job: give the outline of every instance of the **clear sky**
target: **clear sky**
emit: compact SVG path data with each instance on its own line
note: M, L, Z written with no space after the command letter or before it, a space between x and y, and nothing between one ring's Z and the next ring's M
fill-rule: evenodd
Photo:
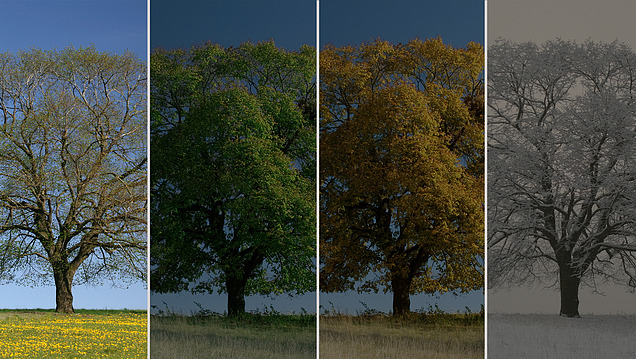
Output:
M93 45L100 51L120 53L128 49L145 60L147 49L147 4L145 0L0 0L0 8L3 14L0 29L2 36L0 43L0 51L9 51L13 52L38 47L45 50L52 49L62 49L70 45L77 47Z
M15 52L36 47L46 50L55 49L61 50L71 45L75 47L94 45L98 51L121 53L128 49L144 60L147 58L147 4L146 0L5 0L0 0L0 9L2 16L0 23L0 33L2 37L0 44L0 52ZM126 289L113 287L107 282L102 286L76 286L73 291L75 308L117 309L121 308L136 309L145 309L147 305L147 291L143 283L135 283ZM55 290L53 285L33 288L8 284L0 286L0 308L55 308Z
M369 42L378 38L394 43L404 43L417 37L423 40L441 36L444 42L451 44L456 47L463 47L470 41L484 44L484 0L451 0L447 1L431 0L396 0L392 1L380 0L321 0L320 5L320 45L331 44L335 46L348 45L358 45L364 42Z
M277 0L267 1L241 0L207 1L187 0L176 3L164 0L152 0L150 49L160 46L167 49L188 47L209 41L227 46L236 46L245 41L255 42L273 39L278 46L293 50L304 44L316 46L316 0ZM441 36L445 42L457 47L463 47L470 41L484 43L484 8L482 0L429 1L405 0L393 1L371 0L323 0L319 2L320 8L320 47L328 43L338 46L347 44L356 45L374 40L379 37L390 42L406 42L417 37L423 39ZM199 309L194 302L200 303L204 308L220 312L225 311L226 295L192 295L185 293L166 295L151 293L151 303L161 309L167 308L188 313ZM370 308L388 312L391 308L391 294L360 295L354 292L321 295L321 306L353 313L364 310L363 302ZM460 296L446 295L436 298L429 295L419 295L412 298L412 309L426 308L437 303L440 308L450 311L464 311L466 306L477 312L483 302L483 293L479 291ZM290 298L284 295L274 299L255 295L246 299L246 310L252 310L272 306L279 311L299 311L303 308L309 311L315 311L315 292L301 296Z
M246 41L256 42L274 40L276 44L290 50L296 50L302 45L315 45L316 31L316 0L217 0L213 1L203 0L151 0L151 24L150 45L151 49L161 46L166 49L179 48L186 48L209 41L225 46L237 46Z
M488 0L488 42L492 43L497 38L503 38L517 42L532 41L539 44L558 37L564 40L573 40L580 42L590 39L595 41L610 42L616 40L627 43L636 51L636 35L634 24L634 14L636 14L636 2L628 0L591 1L587 0ZM559 312L559 291L538 285L532 288L516 287L497 290L488 290L488 312L513 313L537 313L554 314ZM590 288L582 287L580 291L580 313L583 315L591 313L598 314L636 313L636 294L629 292L627 288L621 287L601 286L597 289L604 294L594 293Z

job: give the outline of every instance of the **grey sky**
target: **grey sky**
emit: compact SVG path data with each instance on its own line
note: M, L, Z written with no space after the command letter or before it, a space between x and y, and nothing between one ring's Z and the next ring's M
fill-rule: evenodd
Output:
M503 37L515 41L526 41L530 40L540 43L559 37L565 40L572 40L583 41L589 38L596 41L611 42L617 39L628 44L636 50L636 37L634 23L634 16L636 12L636 2L629 0L609 0L603 1L591 0L491 0L487 1L488 23L487 29L488 43L492 43L497 37Z
M517 42L532 41L538 44L558 38L580 42L590 39L599 42L611 42L616 40L627 44L636 51L636 35L633 17L636 13L636 2L625 0L591 1L587 0L489 0L487 4L487 44L492 44L496 38L500 37ZM559 290L545 290L540 287L531 288L513 288L509 290L487 291L487 312L516 313L559 313ZM600 287L599 289L604 295L593 294L589 288L581 287L580 294L580 311L582 315L591 313L600 314L636 313L636 294L628 292L627 287Z

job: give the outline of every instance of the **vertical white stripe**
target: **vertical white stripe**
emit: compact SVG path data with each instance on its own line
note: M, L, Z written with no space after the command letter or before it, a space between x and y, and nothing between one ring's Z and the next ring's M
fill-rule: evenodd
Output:
M320 64L319 60L320 58L319 23L319 0L317 0L316 3L316 159L317 163L316 168L316 325L316 358L319 359L320 346L319 342L320 338L319 331L320 324L319 313L320 304L319 295L320 297L319 270L320 269L319 256L320 251L319 244L319 240L320 230L319 226L320 210L319 194L320 188L320 179L319 175L320 159L320 148L319 139L320 125L319 121L320 117Z
M487 252L488 206L487 202L488 194L488 189L487 185L488 181L488 162L487 137L488 131L487 127L488 111L487 100L488 96L487 79L488 69L487 65L488 61L488 54L487 50L488 40L488 30L487 23L488 11L487 0L484 0L484 49L485 53L484 70L484 144L484 188L484 218L485 222L484 231L484 311L484 358L487 358L488 347L487 334L488 313L487 292L487 269L488 265L487 256L488 258Z
M146 73L147 79L146 83L147 97L146 101L147 111L147 129L146 140L147 160L146 164L147 170L147 177L146 181L147 189L147 211L146 215L147 221L146 231L147 255L147 308L147 358L150 358L150 269L149 265L150 261L150 0L147 0L147 19L146 29L147 33L146 40L147 40L146 47Z

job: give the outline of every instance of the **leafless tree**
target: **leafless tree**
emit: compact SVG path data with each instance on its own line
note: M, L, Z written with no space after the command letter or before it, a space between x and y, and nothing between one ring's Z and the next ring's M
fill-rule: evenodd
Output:
M581 282L595 287L600 280L636 287L636 86L636 54L627 46L617 42L606 44L589 41L581 44L559 40L548 42L540 46L530 43L518 44L500 40L489 48L488 197L488 267L489 285L494 286L540 280L559 287L561 295L561 315L578 318L578 293Z

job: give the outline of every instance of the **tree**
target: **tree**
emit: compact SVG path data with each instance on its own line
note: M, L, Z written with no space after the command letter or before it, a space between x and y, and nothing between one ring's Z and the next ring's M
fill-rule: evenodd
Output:
M56 312L73 313L72 284L93 283L102 277L146 278L146 152L145 147L146 109L146 65L130 53L119 55L97 52L93 47L76 49L70 47L60 51L42 51L38 49L11 54L0 54L0 107L2 119L0 126L0 267L4 279L35 283L48 280L52 274L56 289Z
M484 191L483 154L484 150L483 87L480 75L483 69L483 47L472 42L464 49L457 49L443 44L440 38L425 41L415 40L403 45L393 45L379 40L359 47L326 47L321 53L320 181L321 185L320 248L320 289L326 292L351 290L393 292L393 314L400 315L410 313L410 294L424 292L466 291L483 287L483 251Z
M158 292L177 292L185 290L196 292L226 292L228 296L228 315L239 315L245 311L245 294L300 293L315 289L315 254L315 98L315 50L305 45L296 53L277 48L272 41L257 44L246 43L236 48L225 48L211 44L186 50L155 50L151 56L151 147L152 151L151 182L151 290Z
M630 48L618 42L606 44L587 41L581 44L559 40L547 42L540 46L530 43L516 43L500 40L489 49L489 163L488 219L489 283L496 285L530 282L536 280L558 282L561 296L560 315L578 318L578 293L581 282L595 287L598 279L636 287L636 207L636 189L634 159L636 152L635 94L636 57Z

